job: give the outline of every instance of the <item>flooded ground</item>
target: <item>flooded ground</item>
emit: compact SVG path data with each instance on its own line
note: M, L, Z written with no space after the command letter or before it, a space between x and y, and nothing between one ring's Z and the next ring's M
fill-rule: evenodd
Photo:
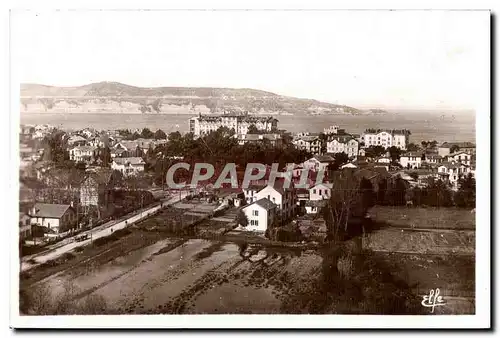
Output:
M280 280L293 276L288 282L310 277L309 272L320 264L321 258L312 252L301 255L272 253L254 248L243 250L235 244L195 239L188 240L172 249L173 240L167 239L155 244L130 253L99 266L90 265L85 268L75 269L43 281L55 292L63 292L66 285L71 284L76 291L75 301L84 302L86 297L97 294L105 298L109 313L280 313L281 299L286 292L279 287L284 285Z
M105 314L170 314L235 313L242 314L305 313L428 314L421 305L422 297L432 289L440 288L444 296L449 297L450 303L434 314L463 313L474 313L475 276L473 255L455 255L451 249L459 248L454 241L442 241L441 232L437 232L440 240L433 238L434 253L390 253L368 250L340 259L321 249L314 249L269 246L262 243L249 244L239 241L233 242L228 239L213 240L182 237L163 238L135 249L125 250L153 233L133 228L131 234L78 264L66 263L68 267L49 277L25 286L29 290L42 286L52 294L48 298L55 299L62 295L76 304L86 304L99 299L106 305ZM408 233L405 238L410 243L422 242L417 233ZM343 259L349 260L352 267L347 270L338 264ZM333 245L334 252L345 254L345 248L338 250ZM395 233L381 232L387 237ZM89 313L85 309L80 314Z

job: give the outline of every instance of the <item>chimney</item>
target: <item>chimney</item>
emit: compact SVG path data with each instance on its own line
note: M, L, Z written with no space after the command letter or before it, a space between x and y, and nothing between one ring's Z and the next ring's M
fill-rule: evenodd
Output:
M71 200L70 205L73 209L74 207L74 202L72 201Z
M36 209L34 204L30 211L31 216L32 215L35 215L36 213Z

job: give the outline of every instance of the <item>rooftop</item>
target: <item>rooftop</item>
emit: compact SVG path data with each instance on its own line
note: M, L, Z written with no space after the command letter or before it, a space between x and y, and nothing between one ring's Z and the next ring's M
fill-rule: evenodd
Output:
M65 213L71 207L70 205L62 204L54 204L40 203L36 203L34 207L35 211L34 215L31 210L30 212L31 212L30 216L38 217L53 218L61 218Z
M270 209L276 208L276 205L270 201L266 198L262 198L262 199L256 201L255 204L256 204L262 207L267 210L272 210Z
M136 165L145 164L144 160L140 157L125 157L123 158L114 158L113 161L114 162L117 164L121 165L126 164Z

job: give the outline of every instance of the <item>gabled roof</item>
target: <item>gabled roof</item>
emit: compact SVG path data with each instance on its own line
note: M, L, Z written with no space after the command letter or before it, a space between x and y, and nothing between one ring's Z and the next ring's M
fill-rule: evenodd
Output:
M270 210L276 208L277 206L266 198L262 198L254 202L257 206L258 205L266 210Z
M322 200L307 200L305 203L306 206L315 207L323 207L327 205L327 203L328 199L324 199Z
M85 141L87 140L83 137L79 135L74 135L70 137L69 136L68 143L71 143L81 141Z
M422 155L422 153L420 152L406 152L408 153L401 154L400 158L401 157L421 157Z
M452 153L447 156L449 157L453 157L459 155L463 155L461 154L471 156L473 155L467 153L464 151L457 151L459 152Z
M62 204L54 204L40 203L36 203L34 207L35 209L35 214L31 214L29 215L33 217L56 218L61 218L71 206L70 205Z
M333 188L333 184L331 183L322 182L322 183L315 184L315 185L308 189L312 189L322 185L323 186L327 187L327 188L331 189Z
M113 161L114 162L117 164L122 165L126 164L135 165L145 164L144 160L140 157L125 157L123 158L114 158Z
M94 151L98 148L91 146L77 146L73 148L70 150L86 151Z
M467 167L467 165L461 163L449 162L445 162L439 165L439 167L445 166L447 169L454 169L462 167Z
M312 157L320 162L334 162L335 160L332 156L326 155L314 155L316 156Z

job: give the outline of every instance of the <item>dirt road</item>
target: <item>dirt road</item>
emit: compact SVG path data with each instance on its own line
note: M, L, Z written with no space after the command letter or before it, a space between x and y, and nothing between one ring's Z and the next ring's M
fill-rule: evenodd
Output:
M146 218L151 214L157 211L161 208L178 202L189 194L189 192L184 192L181 194L172 196L172 197L164 201L163 204L140 210L129 217L118 221L112 221L86 232L78 234L79 237L83 234L89 234L89 239L79 242L75 242L73 237L64 240L64 244L57 243L47 251L34 255L23 257L21 267L21 271L26 271L36 266L59 257L65 253L69 252L78 247L89 245L95 239L108 236L114 231L125 228L126 226L138 221ZM36 263L32 263L34 259Z

